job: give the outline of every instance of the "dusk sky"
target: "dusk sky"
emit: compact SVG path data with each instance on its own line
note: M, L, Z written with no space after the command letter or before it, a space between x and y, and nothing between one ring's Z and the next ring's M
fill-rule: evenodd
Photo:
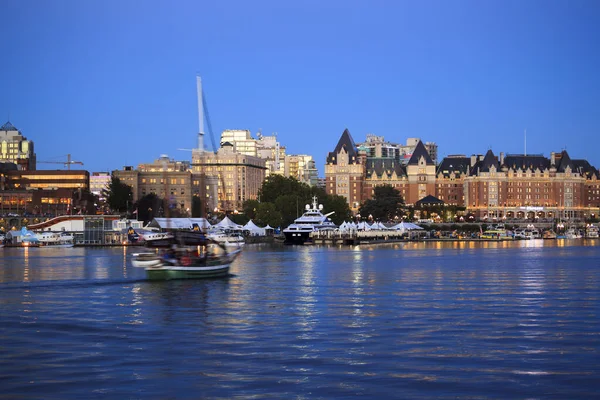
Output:
M572 158L588 159L596 168L600 167L600 1L295 1L161 1L1 0L0 48L3 59L0 65L0 125L8 119L34 144L38 160L59 160L69 153L89 171L108 171L152 161L164 153L177 160L191 160L191 153L176 149L195 147L198 128L196 93L196 73L202 77L216 142L224 129L250 129L254 137L260 128L265 135L276 133L289 154L311 154L322 177L326 155L332 150L346 127L358 143L369 133L384 136L390 142L403 143L411 136L438 143L440 159L448 154L483 154L490 148L496 153L524 153L524 129L527 129L527 153L549 154L566 148ZM54 164L39 164L38 169L56 168Z

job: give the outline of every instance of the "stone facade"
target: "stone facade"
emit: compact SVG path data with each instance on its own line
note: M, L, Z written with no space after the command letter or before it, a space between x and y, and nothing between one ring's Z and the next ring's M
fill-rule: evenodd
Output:
M121 170L113 171L114 175L121 180L121 182L132 187L133 195L133 200L136 201L147 195L152 193L162 199L167 199L169 209L177 209L183 215L191 215L190 211L192 206L192 198L193 194L200 195L202 191L202 176L193 176L188 162L175 161L170 159L166 156L162 156L152 163L143 164L139 164L137 169L130 167L125 167ZM163 210L162 215L166 215L166 210ZM161 214L157 211L157 215Z

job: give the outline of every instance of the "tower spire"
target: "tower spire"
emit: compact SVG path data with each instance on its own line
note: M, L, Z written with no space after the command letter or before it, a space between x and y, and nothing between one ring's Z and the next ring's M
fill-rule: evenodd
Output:
M204 151L204 120L203 106L202 87L201 77L197 75L196 79L197 83L197 88L198 110L199 125L198 140L198 151Z

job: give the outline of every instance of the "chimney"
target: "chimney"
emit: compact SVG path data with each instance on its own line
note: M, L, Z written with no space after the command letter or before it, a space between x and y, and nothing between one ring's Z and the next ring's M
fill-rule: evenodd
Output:
M504 165L504 159L505 155L504 152L500 152L500 164L501 166Z
M472 168L475 164L477 160L477 156L473 154L472 156L471 154L471 166Z
M551 166L555 166L556 160L555 156L555 152L551 152L550 157Z

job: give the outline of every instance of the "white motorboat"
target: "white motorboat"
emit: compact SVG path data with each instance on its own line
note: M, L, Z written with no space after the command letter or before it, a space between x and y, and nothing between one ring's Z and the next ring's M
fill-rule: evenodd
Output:
M335 212L331 212L326 214L322 214L323 205L318 205L316 195L313 199L312 206L307 204L303 215L295 220L294 222L282 231L285 236L285 243L291 243L302 244L309 240L311 233L326 230L335 230L337 227L328 217Z
M244 237L239 234L221 231L211 232L207 233L207 238L212 240L220 244L231 247L239 247L244 245L245 241Z
M568 239L578 239L582 238L582 237L581 233L577 230L573 228L569 228L565 233L565 238Z

